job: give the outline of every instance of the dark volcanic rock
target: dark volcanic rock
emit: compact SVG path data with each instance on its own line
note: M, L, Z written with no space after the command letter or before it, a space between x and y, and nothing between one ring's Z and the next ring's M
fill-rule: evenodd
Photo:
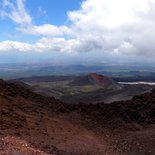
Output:
M153 126L155 122L155 89L151 92L142 95L134 96L132 100L120 102L114 102L110 104L101 103L95 104L88 104L68 105L59 101L54 98L45 97L34 93L26 86L22 84L14 83L13 81L7 82L0 80L0 154L10 155L14 150L16 154L33 154L44 155L48 154L52 155L83 155L87 154L98 155L108 154L113 155L117 154L120 155L124 154L128 155L135 154L139 154L143 155L147 152L155 153L154 146L155 138L155 134ZM133 127L137 129L133 132Z

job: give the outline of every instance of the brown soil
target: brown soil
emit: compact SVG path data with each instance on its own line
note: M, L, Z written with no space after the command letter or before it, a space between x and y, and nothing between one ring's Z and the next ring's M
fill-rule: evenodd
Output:
M0 82L0 155L48 155L46 154L54 155L154 155L155 153L155 92L148 93L143 95L135 96L132 101L121 102L117 102L107 105L103 103L92 105L93 104L66 105L53 98L49 98L38 95L30 91L29 89L17 84L11 83L7 83L2 80Z

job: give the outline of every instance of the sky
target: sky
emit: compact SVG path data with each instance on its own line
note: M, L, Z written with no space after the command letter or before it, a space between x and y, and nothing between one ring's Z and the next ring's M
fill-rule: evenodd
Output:
M90 63L119 62L128 62L139 61L143 63L148 62L154 62L155 52L155 0L87 0L0 0L0 57L1 63L24 62L52 62L56 64L67 63Z

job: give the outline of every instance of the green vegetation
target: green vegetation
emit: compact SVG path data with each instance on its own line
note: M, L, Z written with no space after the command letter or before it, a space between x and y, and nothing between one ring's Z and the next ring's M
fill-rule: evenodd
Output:
M124 76L120 78L116 78L116 77L112 79L107 77L101 77L104 79L100 80L101 76L96 74L95 76L91 74L83 76L47 76L37 77L23 78L17 79L17 81L21 81L26 83L32 86L32 90L35 92L45 96L54 97L58 99L67 103L75 104L81 102L85 103L86 102L96 103L97 102L104 102L109 103L115 101L124 100L128 100L132 98L132 96L150 91L154 86L146 85L121 85L116 82L119 81L138 81L143 81L140 76L138 76L141 72L130 71L131 74L135 76L131 77L126 77ZM149 80L153 79L155 77L153 76L149 76ZM147 75L146 77L142 77L143 79L147 80Z
M100 89L103 87L96 85L92 85L76 86L71 86L69 85L70 81L60 81L58 82L48 82L32 83L34 84L30 83L29 84L33 86L35 92L39 92L46 91L46 93L48 92L52 94L52 95L49 96L55 95L53 96L57 96L57 98L62 97L64 95L74 95L83 93L87 93L95 91Z

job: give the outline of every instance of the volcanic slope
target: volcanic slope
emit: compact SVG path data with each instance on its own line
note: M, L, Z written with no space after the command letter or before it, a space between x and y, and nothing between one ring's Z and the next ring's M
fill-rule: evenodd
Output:
M122 87L118 84L116 84L118 83L114 81L109 77L94 73L91 73L85 76L78 77L69 84L73 86L77 86L92 85L98 85L105 89L109 89L111 88L115 89L119 89Z
M133 96L138 94L142 94L150 91L155 86L145 85L128 85L120 84L115 81L110 77L109 77L95 73L90 73L90 74L79 76L55 76L35 77L23 78L12 80L16 82L22 81L20 82L26 82L33 91L37 93L45 96L52 97L54 96L55 98L67 103L72 104L72 103L77 104L80 102L85 103L91 102L92 103L96 103L103 102L110 103L114 101L128 100L132 99Z
M26 87L24 85L11 82L6 82L0 79L0 154L11 155L23 154L34 155L78 155L138 155L155 154L155 110L155 91L142 95L134 97L131 101L117 102L109 104L99 103L101 104L91 104L67 105L53 98L50 98L35 94Z

